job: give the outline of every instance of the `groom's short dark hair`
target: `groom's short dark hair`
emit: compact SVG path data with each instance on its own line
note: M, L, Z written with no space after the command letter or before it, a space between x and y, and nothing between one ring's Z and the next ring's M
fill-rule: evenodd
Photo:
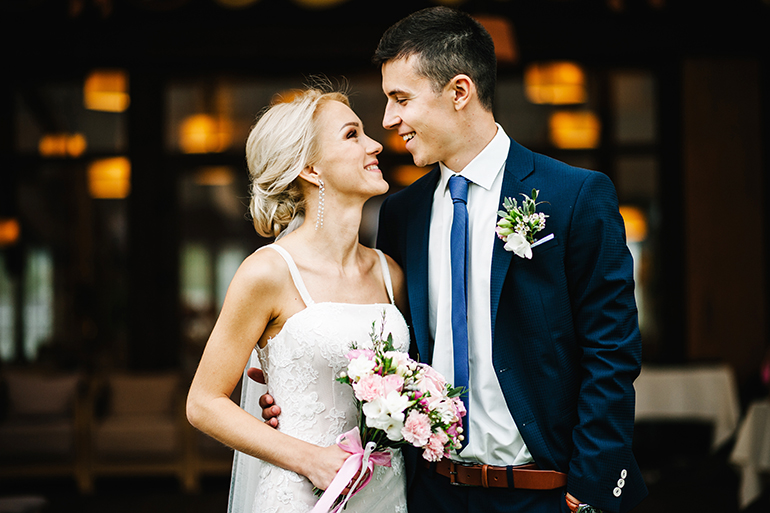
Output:
M438 92L458 74L468 75L476 85L480 102L485 109L492 111L494 100L497 66L493 40L485 28L477 21L467 14L447 7L432 7L415 12L393 25L383 34L373 57L373 62L380 66L390 61L409 57L414 55L418 56L417 71L432 82L434 90Z

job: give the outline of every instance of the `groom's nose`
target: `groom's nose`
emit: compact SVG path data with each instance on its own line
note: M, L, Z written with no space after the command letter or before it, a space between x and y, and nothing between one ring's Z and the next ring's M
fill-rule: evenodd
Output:
M390 130L395 129L400 122L400 118L394 113L393 102L389 100L386 105L382 123L384 128Z

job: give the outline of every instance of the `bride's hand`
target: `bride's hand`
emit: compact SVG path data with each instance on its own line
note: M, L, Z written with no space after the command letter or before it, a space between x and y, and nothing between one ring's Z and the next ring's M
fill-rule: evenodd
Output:
M326 490L350 454L335 444L328 447L319 447L317 454L309 469L305 472L305 476L312 482L314 486L322 490Z

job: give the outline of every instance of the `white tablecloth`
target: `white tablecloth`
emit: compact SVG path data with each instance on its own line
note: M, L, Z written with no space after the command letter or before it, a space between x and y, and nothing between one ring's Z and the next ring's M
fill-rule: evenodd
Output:
M770 472L770 399L752 403L745 418L741 423L730 459L731 462L739 467L741 472L741 484L739 492L739 499L741 508L746 507L759 497L762 491L762 472Z
M636 395L636 420L700 420L713 423L714 427L712 443L712 449L716 449L731 437L737 427L740 416L740 407L735 377L730 365L690 365L671 367L644 365L635 383Z

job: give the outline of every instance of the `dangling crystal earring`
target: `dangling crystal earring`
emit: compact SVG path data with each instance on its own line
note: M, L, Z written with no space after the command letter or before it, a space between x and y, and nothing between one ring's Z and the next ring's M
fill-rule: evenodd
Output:
M323 227L324 207L325 187L323 181L319 178L319 200L318 204L317 217L315 225L316 232L319 228L319 227Z

